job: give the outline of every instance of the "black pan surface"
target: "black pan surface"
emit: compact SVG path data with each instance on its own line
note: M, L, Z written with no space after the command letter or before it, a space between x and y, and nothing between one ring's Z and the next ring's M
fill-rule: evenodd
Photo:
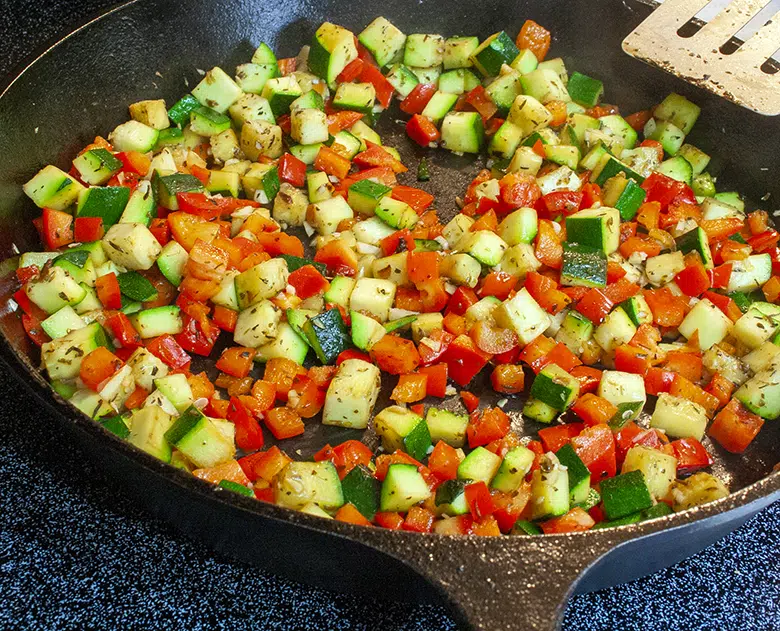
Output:
M756 204L769 192L769 204L780 195L780 186L769 170L772 146L765 141L780 129L778 122L739 109L623 55L618 43L650 9L638 3L528 2L511 5L493 0L479 6L457 0L446 4L405 0L345 7L342 3L138 0L85 27L39 58L0 98L0 259L38 245L30 221L37 211L21 193L21 184L46 162L65 167L78 148L126 119L126 104L144 98L165 98L171 103L201 78L198 71L218 64L229 70L248 59L259 41L266 41L283 55L293 55L323 20L337 21L356 31L382 13L406 32L476 33L483 37L503 28L514 34L528 16L549 27L554 35L552 54L562 56L569 67L600 77L607 87L606 101L617 103L625 113L647 107L673 89L701 103L704 113L690 140L720 159L713 167L722 183L748 193ZM333 588L365 590L381 578L391 596L435 594L452 606L463 624L481 628L554 628L562 601L586 566L588 591L633 578L681 559L720 537L778 495L778 474L767 477L777 459L778 429L769 423L745 455L733 456L709 444L720 460L716 472L727 479L736 493L720 502L654 522L608 531L540 538L455 539L355 528L221 493L128 447L54 398L38 374L26 381L44 406L53 407L97 457L130 482L127 487L156 512L222 550L290 576ZM379 133L400 149L408 165L426 154L433 165L429 191L435 194L444 218L456 213L454 199L481 166L478 161L412 148L391 112L381 120ZM32 371L37 359L14 314L5 309L0 320L3 359L21 376L20 364ZM300 441L284 441L284 449L306 457L327 443L361 436L312 422ZM248 532L263 538L268 544L250 551L236 545L238 534ZM509 403L517 429L536 432L536 423L523 427L518 401ZM16 288L9 273L2 280L3 303ZM342 558L337 568L328 560Z

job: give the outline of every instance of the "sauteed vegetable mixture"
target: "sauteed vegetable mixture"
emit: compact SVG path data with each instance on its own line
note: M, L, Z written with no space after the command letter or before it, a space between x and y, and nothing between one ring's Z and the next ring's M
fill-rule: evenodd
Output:
M404 33L380 16L358 34L326 22L296 58L278 59L265 43L232 73L215 66L177 103L148 100L129 105L131 119L80 151L68 172L47 165L23 187L43 213L34 221L46 250L21 254L17 272L21 287L13 298L55 391L112 432L151 455L231 491L327 518L391 529L477 535L560 533L638 522L723 497L729 489L706 469L713 463L704 435L729 452L745 451L764 423L780 416L780 252L777 233L763 209L747 213L739 193L717 190L706 153L685 141L701 110L683 96L672 93L649 110L624 115L602 101L603 82L547 57L551 33L529 20L515 37L504 31L486 38ZM487 154L487 166L458 198L437 200L410 182L432 178L427 161L407 165L373 128L379 116L400 118L412 143L462 154ZM325 447L308 462L296 461L283 442L317 423L376 432L381 446L375 451L355 439ZM495 407L482 406L473 381L479 374L502 397ZM375 410L383 374L393 376L392 406ZM193 356L215 357L217 373L193 372ZM444 399L460 399L461 413L441 409ZM387 113L396 98L403 114ZM267 431L280 443L264 446Z

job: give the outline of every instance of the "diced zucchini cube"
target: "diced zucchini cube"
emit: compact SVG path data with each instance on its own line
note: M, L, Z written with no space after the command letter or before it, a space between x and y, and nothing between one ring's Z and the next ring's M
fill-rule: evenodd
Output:
M311 205L311 224L317 231L320 235L329 235L336 232L339 224L343 221L354 217L354 213L352 209L344 198L340 196L336 196L326 200Z
M540 463L540 468L533 473L531 485L531 518L535 520L562 515L568 512L570 506L568 474L557 458L551 451L542 456Z
M524 346L540 335L547 329L551 322L550 316L540 307L524 287L512 298L507 300L495 310L493 314L497 324L505 328L510 328L517 333L520 343Z
M605 207L581 210L571 215L566 218L566 227L567 241L576 243L601 250L608 255L617 250L619 246L620 228L620 215L618 209Z
M669 121L681 130L685 135L689 134L698 118L701 108L684 97L675 93L671 93L654 109L653 114L657 119Z
M325 80L331 88L336 88L336 78L348 64L358 56L354 34L345 28L331 23L325 22L319 27L314 36L310 49L308 60L309 69L315 75Z
M579 395L579 381L574 377L570 375L556 364L548 364L535 378L530 392L530 396L547 404L557 410L563 411L572 405Z
M563 247L563 261L561 271L561 284L569 286L600 287L606 286L607 276L607 260L603 250L576 243L564 242Z
M370 51L380 68L401 59L406 41L406 35L385 18L380 16L374 19L358 36L358 41Z
M379 394L381 383L380 371L375 365L359 359L349 359L341 363L328 389L323 410L323 424L360 429L365 429Z
M241 97L242 93L241 89L232 78L219 67L215 67L208 71L203 79L192 91L192 95L203 105L222 113L226 112L230 106L234 103Z
M479 153L484 143L484 126L481 116L476 112L456 112L450 111L444 117L441 128L442 140L442 146L456 153Z
M504 64L509 64L517 58L519 51L511 37L505 31L501 31L490 36L475 49L470 58L474 66L485 76L497 76Z
M321 143L327 141L329 137L327 118L324 112L318 109L309 108L294 110L291 115L291 135L294 140L301 144L308 144Z
M313 504L324 510L335 510L344 504L343 490L336 468L330 460L320 462L290 462L280 473L275 482L275 501L279 504L288 508L301 509L309 504Z
M731 320L717 307L710 300L704 299L699 301L687 315L679 327L680 333L689 339L698 331L698 343L700 348L705 351L723 340L731 331L733 325Z
M659 450L639 445L629 448L620 472L624 474L631 471L641 471L646 485L651 495L657 500L667 497L676 478L677 466L677 459Z
M240 147L246 157L256 162L260 156L272 158L279 158L283 153L282 132L280 127L264 120L257 119L247 121L241 126Z
M241 308L245 309L263 300L270 299L286 288L289 275L286 262L282 259L276 258L256 265L238 275L235 279L236 291Z
M229 113L236 126L241 127L246 122L254 120L262 120L272 124L276 122L268 100L258 94L245 94L229 107Z
M650 426L665 431L668 436L675 438L694 438L698 440L702 440L708 421L705 410L698 404L692 401L665 393L660 393L652 416L650 420Z
M359 278L351 294L350 301L350 309L363 312L373 316L381 322L386 322L389 317L389 313L394 301L396 290L396 286L392 281L375 278Z
M150 269L161 252L161 247L158 241L145 225L137 223L119 223L110 227L103 238L102 243L107 256L116 264L130 270Z
M26 195L39 207L45 207L61 211L67 209L78 197L81 191L85 190L82 185L55 166L49 165L40 170L31 180L24 184L23 189Z
M571 99L565 85L558 74L553 70L542 68L537 69L522 76L521 80L523 93L532 97L543 104L546 104L552 101L558 101L569 102Z
M535 98L529 95L519 95L515 99L510 109L507 119L520 128L523 137L528 136L536 131L547 127L552 119L552 115L546 107Z
M257 95L261 94L268 80L279 77L279 71L277 63L271 64L246 63L236 67L236 82L239 87L244 93Z
M623 410L626 418L620 419L624 421L638 418L646 401L646 394L643 376L625 372L606 370L602 374L598 390L598 396L605 398L617 407L619 411Z
M491 267L496 265L500 262L509 246L504 241L504 240L494 232L487 230L481 230L472 233L459 244L459 248L466 252L483 264Z

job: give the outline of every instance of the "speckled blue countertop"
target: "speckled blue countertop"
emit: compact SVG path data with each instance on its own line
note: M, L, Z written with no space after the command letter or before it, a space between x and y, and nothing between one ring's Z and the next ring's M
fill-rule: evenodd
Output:
M64 442L38 410L18 398L19 386L0 373L0 389L7 394L0 405L0 629L232 629L306 629L312 631L359 629L439 630L455 628L451 618L439 608L369 600L312 589L213 554L210 550L185 538L108 487L102 473L76 448ZM683 563L631 584L572 599L563 626L568 631L660 630L699 631L771 631L780 630L780 502L759 514L728 538ZM5 76L32 52L114 2L102 0L55 0L44 5L33 0L14 0L0 12L0 76Z

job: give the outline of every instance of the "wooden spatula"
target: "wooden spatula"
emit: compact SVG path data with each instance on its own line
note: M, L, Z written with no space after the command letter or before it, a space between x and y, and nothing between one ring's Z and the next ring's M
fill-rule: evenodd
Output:
M765 7L770 4L771 0L732 0L712 19L690 37L679 36L677 32L708 4L711 0L666 0L622 42L624 51L637 58L670 72L691 83L707 89L738 104L761 114L773 116L780 114L780 72L772 72L767 61L780 46L780 10L731 54L725 54L720 50L734 35Z

